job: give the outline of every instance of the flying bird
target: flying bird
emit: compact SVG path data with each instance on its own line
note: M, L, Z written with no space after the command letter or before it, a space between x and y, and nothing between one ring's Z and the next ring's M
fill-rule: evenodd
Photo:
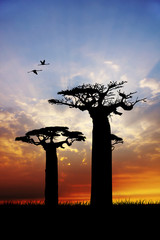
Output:
M29 73L33 72L34 73L37 75L39 74L36 72L41 71L43 70L32 70L27 73Z
M51 63L45 63L45 60L41 61L40 59L40 63L42 64L38 64L39 66L42 65L49 65Z

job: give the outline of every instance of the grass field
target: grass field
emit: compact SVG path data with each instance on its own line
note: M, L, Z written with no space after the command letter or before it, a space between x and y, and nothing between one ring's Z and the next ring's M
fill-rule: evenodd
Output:
M132 202L132 201L127 200L125 201L115 201L112 205L112 209L130 209L160 209L160 201L155 202L142 200ZM7 202L5 202L0 204L0 210L3 209L45 209L46 207L44 203L45 202L20 202L20 201L16 203L11 201ZM67 202L65 203L59 203L57 209L92 209L90 202L79 202L75 203ZM102 203L101 208L106 208L105 204Z

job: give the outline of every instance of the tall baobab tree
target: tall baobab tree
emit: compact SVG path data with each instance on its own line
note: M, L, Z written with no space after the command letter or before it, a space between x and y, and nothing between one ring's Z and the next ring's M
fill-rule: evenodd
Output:
M106 86L99 84L85 84L76 87L72 89L58 92L58 94L61 94L64 98L60 100L54 99L49 100L49 103L53 104L57 104L69 106L71 108L76 108L82 111L88 110L93 123L92 140L92 169L91 192L91 205L98 207L103 204L107 206L112 206L112 151L116 143L123 142L122 138L120 138L115 135L111 134L111 130L109 121L109 117L112 113L120 116L123 114L117 109L121 108L127 111L131 111L137 102L144 101L146 99L136 99L135 101L131 101L132 97L135 92L132 92L128 94L120 91L126 81L118 82L111 81Z
M71 146L74 141L85 141L85 137L81 132L75 131L69 131L67 127L55 126L57 127L47 127L30 131L25 134L25 136L19 137L18 137L14 140L25 142L36 145L37 146L41 145L44 149L46 152L46 160L45 181L45 205L51 207L57 206L58 204L58 169L57 148L60 148L58 147L64 148L64 144ZM57 142L56 140L59 136L59 138L65 137L65 140Z

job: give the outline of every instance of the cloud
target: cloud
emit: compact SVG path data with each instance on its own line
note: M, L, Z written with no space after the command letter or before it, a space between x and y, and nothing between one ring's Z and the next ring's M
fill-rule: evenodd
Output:
M145 78L141 80L140 83L140 87L143 88L149 88L151 91L152 95L159 93L160 93L160 82L153 78Z
M110 67L116 72L118 72L120 70L120 66L116 64L115 64L111 61L104 61L104 64L108 64L106 65Z

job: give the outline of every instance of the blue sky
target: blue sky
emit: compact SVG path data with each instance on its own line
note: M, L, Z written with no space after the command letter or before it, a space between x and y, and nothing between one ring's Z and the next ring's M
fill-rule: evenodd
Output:
M0 14L1 54L0 59L3 64L15 59L20 62L22 66L32 68L41 59L45 59L51 62L50 71L54 69L52 73L46 73L45 79L51 87L50 79L54 79L59 82L59 78L63 76L69 79L74 75L77 84L80 79L80 84L85 81L90 81L89 77L84 76L77 70L89 69L92 73L94 69L100 72L104 67L103 62L109 61L116 65L120 66L118 74L107 68L113 65L106 66L106 70L108 70L108 76L113 80L118 80L125 74L131 82L137 84L137 82L144 78L152 71L159 60L160 52L159 42L160 34L159 28L160 26L160 5L159 1L136 1L116 0L110 1L98 0L82 0L74 1L70 0L64 1L65 0L28 1L9 0L0 2ZM68 86L72 86L72 82L67 79Z
M22 152L17 144L12 142L16 136L34 128L55 125L66 125L74 130L85 131L88 140L85 144L87 150L81 149L82 159L86 158L91 145L91 133L92 127L91 120L87 114L63 107L49 105L47 100L51 98L57 98L57 92L63 89L70 88L85 83L100 83L107 84L110 80L119 81L128 81L125 87L126 92L138 90L138 97L148 97L146 105L139 104L135 108L134 112L126 113L121 118L113 117L111 124L114 132L125 138L126 153L135 157L137 166L146 166L142 158L139 164L138 160L143 154L144 148L148 143L141 138L147 135L149 142L156 141L154 156L157 164L159 153L157 132L160 132L159 120L160 74L160 0L40 0L0 0L0 89L0 108L2 136L7 141L9 132L13 150L9 149L12 154L17 151ZM51 64L47 66L43 66L43 70L38 76L32 73L26 73L33 69L42 69L38 64L44 59ZM116 151L115 157L124 153ZM125 162L126 155L119 158ZM149 162L152 155L147 155ZM12 162L8 157L8 164ZM121 171L125 173L125 167Z
M74 59L74 53L78 52L80 48L88 47L90 51L103 53L104 57L121 58L126 55L133 58L136 50L144 53L147 49L155 54L155 50L159 43L159 23L160 15L158 9L160 9L158 1L126 1L122 0L104 1L103 0L75 1L67 0L69 1L35 1L8 1L1 1L1 18L2 46L4 50L14 49L20 56L37 60L42 54L51 58L61 58L64 60Z

